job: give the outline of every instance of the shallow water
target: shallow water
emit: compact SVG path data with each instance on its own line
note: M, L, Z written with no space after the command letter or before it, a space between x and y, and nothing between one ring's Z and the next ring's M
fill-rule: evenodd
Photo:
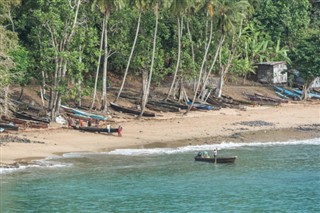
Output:
M199 212L203 211L208 212L320 212L320 139L309 140L286 143L269 143L237 144L227 143L216 145L182 147L175 149L149 149L137 150L129 149L97 154L66 154L64 158L52 159L42 162L40 167L25 168L14 172L2 171L1 180L1 212ZM222 156L237 155L236 164L213 164L194 161L193 156L200 150L211 150L216 147L220 148L218 155Z

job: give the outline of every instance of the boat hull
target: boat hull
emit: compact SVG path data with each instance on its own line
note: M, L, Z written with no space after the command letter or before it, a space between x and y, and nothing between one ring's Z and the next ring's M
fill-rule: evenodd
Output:
M96 132L100 133L101 132L108 133L108 132L107 128L91 127L79 127L73 126L74 129L82 131L91 132ZM110 131L110 133L118 132L118 128L111 128Z
M238 156L226 157L217 157L217 159L210 157L211 158L198 157L200 156L195 156L195 161L198 161L212 163L234 163L237 157Z
M131 114L140 115L141 112L140 111L128 108L126 108L117 104L113 103L110 103L111 108L117 111L119 111L125 113ZM155 117L155 114L150 112L144 112L143 115L145 117Z

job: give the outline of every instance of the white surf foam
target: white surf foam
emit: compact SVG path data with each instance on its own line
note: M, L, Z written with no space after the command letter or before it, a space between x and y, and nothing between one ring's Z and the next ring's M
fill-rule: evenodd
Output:
M48 160L36 160L38 161L33 161L32 164L17 164L17 166L5 168L0 168L0 175L5 174L16 172L24 170L28 168L55 168L68 167L72 166L72 164L57 162L52 161Z
M170 154L183 153L193 151L208 150L212 150L216 148L221 149L235 149L241 147L246 147L269 146L274 146L297 145L302 145L300 144L309 145L320 145L320 137L315 139L301 140L297 141L277 142L257 142L243 143L223 142L219 144L212 144L192 146L188 146L175 148L163 148L141 149L117 149L109 152L108 154L113 155L131 155L135 156L140 155L155 155Z

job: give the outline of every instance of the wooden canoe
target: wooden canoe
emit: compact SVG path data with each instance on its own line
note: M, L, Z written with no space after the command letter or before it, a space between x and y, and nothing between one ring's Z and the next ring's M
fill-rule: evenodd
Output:
M14 112L14 114L17 118L21 118L22 119L36 121L46 123L50 123L50 119L46 117L40 117L36 116L23 112Z
M195 161L198 161L212 163L234 163L237 157L238 156L224 157L217 157L216 159L213 157L206 158L204 157L199 156L195 156Z
M119 111L125 113L137 115L140 115L141 111L134 109L121 106L117 104L111 102L110 104L111 108L117 111ZM148 117L155 117L155 114L151 112L145 112L144 111L143 116Z
M108 133L108 132L107 128L91 127L82 127L84 126L80 127L72 126L74 129L82 131L92 132L96 132L100 133L101 132ZM111 128L110 131L112 133L118 132L118 128Z
M0 123L0 128L2 128L6 130L18 131L20 129L18 127L12 124L6 123Z

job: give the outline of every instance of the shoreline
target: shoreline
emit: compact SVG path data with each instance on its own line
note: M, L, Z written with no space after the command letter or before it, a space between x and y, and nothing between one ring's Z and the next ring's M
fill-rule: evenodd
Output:
M320 138L320 102L310 103L285 104L278 107L251 107L244 111L235 109L223 109L219 111L197 112L192 112L186 116L180 114L166 113L154 119L134 119L123 120L119 119L110 125L119 125L123 126L123 137L119 137L115 134L111 135L83 132L66 128L50 127L50 129L42 130L23 131L16 133L9 133L10 136L30 139L32 143L23 143L9 142L0 144L0 167L14 166L18 164L28 164L35 160L44 159L50 156L60 156L65 153L76 152L104 152L124 148L162 148L166 147L171 148L190 145L198 145L211 144L224 142L262 142L300 140L316 138Z

